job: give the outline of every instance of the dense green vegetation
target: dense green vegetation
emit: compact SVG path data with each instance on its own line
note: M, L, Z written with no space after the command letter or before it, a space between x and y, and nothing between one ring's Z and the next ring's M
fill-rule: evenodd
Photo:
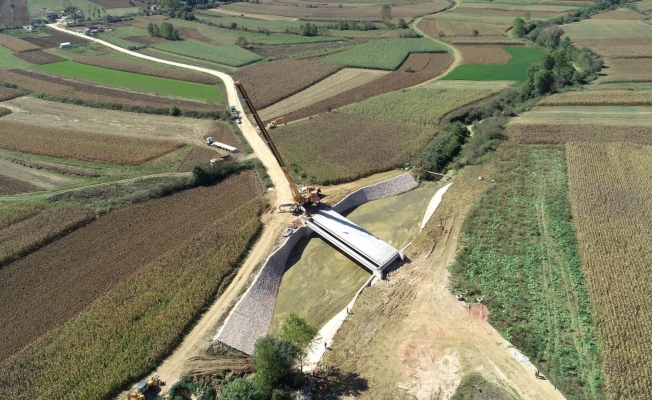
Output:
M0 46L0 69L25 68L31 65L27 62L22 60L14 56L12 51L4 47Z
M520 82L526 81L528 76L526 71L530 65L541 61L545 54L539 49L532 47L503 47L504 50L511 54L512 58L505 64L470 64L460 65L442 79L449 80L476 80L480 81L509 80Z
M570 399L600 399L600 372L597 360L597 343L591 328L592 320L587 286L578 253L576 234L572 222L564 146L516 146L503 144L492 157L498 170L490 177L495 181L466 217L462 230L464 246L450 269L454 293L462 293L470 302L481 296L490 311L492 323L504 336L529 357L558 388Z
M192 39L187 40L170 42L154 45L154 48L177 54L236 67L247 65L263 59L261 57L234 44L228 44L215 46Z
M356 46L348 50L328 56L320 60L321 62L344 65L344 66L351 67L388 70L395 70L400 66L410 53L443 53L448 51L446 46L437 43L429 39L419 38L395 39L383 39L373 40Z
M36 69L47 72L109 85L157 93L193 99L220 103L221 95L219 88L213 85L208 85L150 76L97 67L68 61L54 63L37 66Z

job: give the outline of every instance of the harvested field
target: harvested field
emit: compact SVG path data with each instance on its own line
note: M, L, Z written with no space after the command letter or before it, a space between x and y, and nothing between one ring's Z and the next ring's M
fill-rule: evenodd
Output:
M436 20L423 19L417 24L417 28L423 32L427 36L434 38L438 38L439 30Z
M256 108L261 110L311 86L338 71L341 66L316 63L305 60L281 60L240 68L231 74L235 80L241 80L249 95L252 99Z
M31 125L1 120L0 125L0 148L17 151L54 157L128 165L136 165L169 152L182 146L180 142L128 137L115 135L104 135L79 131L71 131L55 128L41 128L37 130ZM42 144L48 143L47 147Z
M156 44L165 43L169 40L159 37L146 35L144 36L132 36L124 37L124 40L130 42L144 45L150 47Z
M635 106L560 106L556 107L535 107L518 117L511 119L512 123L537 124L579 124L617 126L652 126L652 109L649 107ZM617 93L610 93L614 95Z
M212 38L206 36L201 33L195 28L183 26L177 26L176 28L181 36L184 40L189 39L194 39L198 41L206 43L217 46L224 44Z
M32 217L0 230L0 266L7 264L64 235L78 228L95 218L95 214L86 208L76 207L58 207L46 210Z
M652 92L646 91L624 91L622 92L610 93L607 97L603 93L595 92L570 92L552 95L537 103L538 106L619 106L652 106Z
M573 42L579 47L588 47L606 58L639 58L652 57L652 38L638 38L636 39L611 39L593 40L589 39L583 40L574 40Z
M431 40L426 38L418 38L416 39L383 39L373 40L354 47L348 50L327 56L319 60L319 62L335 64L351 67L388 70L396 70L407 58L412 53L444 53L449 51L447 47Z
M463 64L504 64L508 62L511 57L512 56L499 46L495 45L461 45L456 47L462 54Z
M609 143L620 142L624 142L635 143L645 145L652 145L652 127L648 126L626 126L618 125L614 126L591 124L525 124L513 123L508 125L508 132L509 140L516 143L539 144L555 144L571 142L605 142Z
M151 15L146 17L140 17L134 20L130 25L139 28L146 29L149 23L154 23L158 25L170 19L168 15Z
M99 6L108 10L116 8L124 8L133 7L133 1L127 0L94 0L93 3L98 5ZM109 13L110 15L110 10Z
M473 31L477 29L479 37L495 37L501 39L506 39L505 33L511 26L509 25L472 22L453 20L439 19L435 21L439 32L440 30L445 36L440 39L443 39L457 36L462 37L473 37ZM439 34L437 31L437 36L432 36L437 39ZM421 21L429 21L425 19Z
M332 97L290 113L286 117L287 121L295 120L326 112L330 109L336 109L348 104L382 94L417 85L432 79L443 73L454 60L450 53L430 53L427 57L411 54L405 61L398 70L356 88L351 89ZM413 72L405 72L408 66L412 67ZM422 65L422 69L417 69L418 65Z
M372 119L335 111L330 113L321 114L311 119L286 126L281 126L270 132L289 168L311 183L320 184L334 184L353 180L402 165L408 159L408 153L416 150L417 141L421 143L434 133L431 129Z
M593 317L600 345L600 357L605 396L609 399L649 399L652 377L646 368L652 361L652 310L646 302L652 287L649 277L652 272L652 233L649 228L652 223L652 189L649 178L652 173L652 147L626 143L579 143L573 142L566 145L570 191L573 208L574 223L577 229L579 248L593 306Z
M639 13L629 9L619 9L611 11L597 14L590 17L592 19L599 19L622 20L643 20L644 16Z
M508 11L515 11L523 13L530 12L532 13L539 12L550 14L551 13L564 13L575 9L578 7L540 4L536 5L528 4L517 5L511 4L481 3L463 3L463 9L495 10ZM454 11L458 11L457 7Z
M466 105L488 97L498 92L501 88L489 89L451 89L418 87L408 90L398 91L384 94L362 101L354 103L340 109L340 112L376 120L383 120L387 122L398 122L426 127L437 130L442 117L449 112ZM414 138L418 145L426 144L424 139ZM399 141L394 141L393 145L399 145Z
M202 140L204 134L210 132L214 123L212 120L156 115L141 114L135 117L133 113L121 111L97 109L56 102L47 101L28 96L24 96L1 104L12 110L12 114L2 118L4 120L51 128L115 135L155 139L167 139L171 140L196 143Z
M10 195L29 192L38 191L39 189L38 187L28 183L2 175L0 175L0 196ZM2 255L1 249L2 245L0 242L0 258Z
M461 14L467 14L476 15L478 14L489 17L496 17L515 18L525 13L527 11L519 11L490 8L486 8L480 9L467 7L463 4L461 7L457 7L454 9L454 13ZM552 18L564 15L567 12L562 12L551 10L540 9L529 11L532 18L545 19Z
M8 35L0 34L0 45L16 53L24 52L29 51L40 50L41 47L24 40Z
M23 39L29 42L44 49L48 49L55 48L59 47L59 43L65 42L69 42L74 45L84 43L88 43L88 40L74 35L69 34L56 30L48 28L46 31L49 36L34 38L33 37Z
M24 95L24 93L19 90L8 88L1 86L0 87L0 102L2 102L16 98Z
M580 22L569 24L565 24L563 30L572 40L583 39L590 39L594 40L605 39L627 39L652 38L652 27L642 21L620 20L603 20L588 19Z
M459 36L457 37L445 37L440 39L446 42L453 45L500 45L519 46L523 44L513 40L506 37L502 38L497 36L473 37L463 37Z
M621 75L608 76L604 78L596 83L602 84L617 83L624 83L628 82L633 83L639 83L652 82L652 74L625 74Z
M0 26L7 26L11 27L28 25L30 22L30 18L26 0L5 0L0 2Z
M231 128L227 123L220 121L214 121L211 127L211 130L203 135L203 139L212 136L215 141L223 143L237 148L241 147L241 144L233 132Z
M41 50L34 50L36 51L31 51L19 53L15 55L17 57L23 60L32 64L40 65L58 62L67 60L66 59L50 53L47 53Z
M0 168L3 176L26 182L39 188L39 190L51 190L85 183L85 179L80 175L75 176L71 174L81 171L64 167L60 167L49 164L26 162L20 159L9 157L2 157L0 160ZM86 176L92 176L88 172Z
M216 85L222 82L215 77L208 74L190 72L186 70L176 69L131 62L120 59L97 56L88 56L76 58L73 60L78 63L116 70L144 75L159 77L197 83L212 85Z
M61 99L67 99L71 101L77 101L91 105L101 106L105 108L155 112L160 113L168 113L170 108L175 106L185 113L209 114L211 115L224 109L224 106L217 106L212 104L180 100L168 97L149 95L121 90L107 88L102 86L74 81L30 71L20 70L12 70L8 71L0 71L0 80L6 81L33 92L46 94Z
M197 165L201 164L206 166L210 165L210 160L215 158L219 156L219 154L214 148L200 145L196 145L183 162L180 166L177 171L178 173L185 172L192 172L193 168Z
M246 203L262 193L254 172L247 172L228 178L218 185L193 189L141 204L123 207L0 269L3 286L0 290L2 313L7 323L4 345L0 350L0 359L5 360L51 330L65 325L62 331L58 331L37 343L8 364L4 363L0 377L1 397L58 398L62 397L95 398L106 396L138 376L143 375L174 347L180 334L208 299L215 294L224 276L228 275L257 230L260 202ZM41 370L39 383L29 379L30 389L26 390L24 380L14 378L25 368ZM73 377L81 374L97 384L78 385ZM219 207L221 218L206 218L206 210ZM244 203L250 204L244 216L231 213ZM213 270L227 260L231 268L221 272ZM72 324L64 325L85 310ZM170 310L182 311L178 314L168 315ZM54 351L47 356L34 353ZM219 236L220 246L212 246ZM91 378L102 375L106 378L99 380ZM69 347L64 352L59 346Z
M260 111L260 115L263 120L269 120L329 98L362 85L386 75L388 71L378 71L374 70L346 68L336 73L300 92L275 104ZM415 62L423 61L414 56L411 61L415 63L415 70L419 67Z
M650 58L620 59L611 59L605 60L605 64L606 68L601 71L606 73L611 76L618 75L625 75L646 74L648 75L652 73L652 57Z

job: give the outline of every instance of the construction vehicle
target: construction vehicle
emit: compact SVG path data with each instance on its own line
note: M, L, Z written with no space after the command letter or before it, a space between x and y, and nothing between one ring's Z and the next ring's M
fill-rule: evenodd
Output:
M270 122L267 126L268 129L275 129L277 125L281 123L286 124L284 116L281 116Z
M320 190L311 185L300 190L295 183L288 170L282 158L257 112L240 81L238 80L234 84L239 91L248 107L267 143L283 172L289 184L292 193L294 204L284 204L278 207L280 212L284 212L289 211L293 213L303 213L303 206L321 202L319 196Z
M130 400L146 400L151 397L151 398L155 398L159 391L160 387L166 384L158 376L154 376L147 380L143 380L136 384L134 388L134 392L128 394L127 399Z

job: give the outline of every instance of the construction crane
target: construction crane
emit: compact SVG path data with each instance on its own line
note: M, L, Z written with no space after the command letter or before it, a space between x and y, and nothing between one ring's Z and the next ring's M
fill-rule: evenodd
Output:
M278 124L283 123L285 124L285 117L283 116L281 116L270 122L267 126L268 129L275 129Z
M293 197L294 204L284 204L279 207L280 212L287 211L289 206L289 211L295 213L301 212L302 206L320 202L319 191L314 186L309 186L300 190L295 183L274 143L273 142L265 126L259 116L254 106L246 92L241 82L239 80L235 82L235 86L239 91L256 122L267 143L283 172L289 184Z

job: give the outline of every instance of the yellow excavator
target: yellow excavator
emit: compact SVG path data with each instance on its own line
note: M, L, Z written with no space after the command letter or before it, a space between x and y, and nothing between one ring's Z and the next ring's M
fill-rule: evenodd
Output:
M254 106L246 92L241 82L239 80L235 82L235 86L242 96L254 119L265 139L269 147L281 168L289 184L293 196L294 204L283 204L279 206L279 212L286 212L288 211L298 215L304 211L303 206L315 203L320 203L319 190L312 186L305 187L300 190L295 183L274 143L273 142L265 126L259 116Z
M127 399L130 400L146 400L149 398L155 398L159 391L158 389L166 384L158 376L154 376L147 380L143 380L136 384L133 392L128 394Z
M282 116L280 117L279 117L270 122L267 126L268 129L275 129L277 125L281 123L285 124L285 118L286 117Z

